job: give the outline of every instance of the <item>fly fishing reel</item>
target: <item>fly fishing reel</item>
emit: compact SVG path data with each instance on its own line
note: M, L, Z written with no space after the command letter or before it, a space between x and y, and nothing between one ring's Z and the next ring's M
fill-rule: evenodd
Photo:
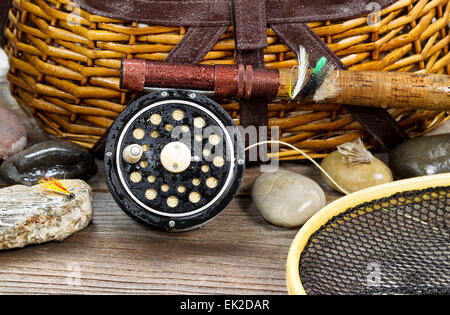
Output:
M147 226L169 231L176 231L193 229L202 225L218 215L232 199L242 180L245 164L244 148L241 137L231 117L216 103L203 95L187 90L163 90L145 95L131 103L120 115L113 124L106 145L105 168L107 183L112 195L121 208L131 217Z

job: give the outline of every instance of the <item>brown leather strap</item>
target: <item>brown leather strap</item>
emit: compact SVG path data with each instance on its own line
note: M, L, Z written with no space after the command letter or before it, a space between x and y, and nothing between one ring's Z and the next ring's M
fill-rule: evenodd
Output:
M268 126L268 104L266 98L258 98L246 99L244 98L240 100L240 125L245 128L251 126L255 126L257 129L260 126ZM262 50L246 51L237 51L237 56L236 56L238 63L247 64L251 65L256 68L260 67L264 67L263 51ZM246 145L253 144L246 141ZM265 140L264 138L259 140Z
M8 22L8 16L9 8L10 10L12 4L12 0L0 0L0 46L3 46L5 30L6 27Z
M182 39L177 45L169 54L165 61L176 63L199 63L217 42L221 36L226 32L227 28L226 26L219 26L217 27L191 27Z
M233 6L234 20L236 48L239 51L256 50L267 47L267 40L266 29L267 25L266 16L266 10L265 1L257 0L233 0Z
M245 128L245 127L254 126L257 128L260 126L268 126L268 103L266 98L253 97L255 98L247 99L244 98L240 100L240 125ZM264 140L263 138L259 140ZM250 142L246 144L251 144Z
M360 123L377 141L381 146L383 150L385 150L408 139L408 137L402 129L397 124L390 114L384 108L371 108L367 107L346 105L346 107ZM292 50L298 51L299 45L303 45L310 54L312 65L322 56L324 56L339 69L347 69L339 59L307 24L303 23L291 23L289 24L279 24L271 25L272 29L281 37Z
M219 26L217 27L203 27L205 28L192 27L178 44L171 52L166 59L165 61L183 63L198 63L206 54L218 40L223 33L227 30L227 27ZM105 150L107 138L110 130L108 129L90 151L98 158L103 158Z
M129 21L136 21L153 25L184 26L197 26L201 27L212 26L232 26L231 0L123 0L71 0L83 9L92 14ZM341 19L363 15L371 13L371 6L367 5L374 0L265 0L267 22L272 25L277 24ZM7 16L12 0L0 0L0 41L4 34L4 29L8 21ZM384 8L396 2L398 0L376 0L377 4ZM245 42L240 41L245 48ZM259 35L254 35L259 38Z
M297 52L299 49L299 45L304 46L310 55L310 61L313 66L323 55L336 66L341 69L344 69L345 67L340 60L328 47L316 33L305 23L290 23L288 24L275 24L270 26L285 42L292 50Z
M125 20L134 20L153 25L212 26L231 26L231 10L230 3L234 0L112 0L72 0L88 12L103 16ZM371 13L371 6L367 5L375 0L266 0L267 23L272 24L299 22L306 22L341 19L363 15ZM374 1L383 9L399 0L378 0Z
M234 27L236 46L236 59L238 64L250 65L255 68L264 68L264 49L267 45L266 26L267 28L265 0L234 0L232 8L234 19L233 23ZM259 126L268 126L268 106L267 99L261 98L246 99L245 96L240 102L240 125L245 128L252 126L256 127L258 139L244 138L245 144L247 146L259 141L265 141L261 138L267 136L267 132L259 133ZM261 155L260 158L265 155L265 151L260 151ZM250 155L248 153L245 158L249 159Z

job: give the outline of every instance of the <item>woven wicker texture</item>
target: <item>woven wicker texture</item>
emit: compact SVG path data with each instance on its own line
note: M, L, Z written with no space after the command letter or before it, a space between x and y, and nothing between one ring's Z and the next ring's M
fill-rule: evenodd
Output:
M8 77L11 83L11 91L21 106L33 115L47 132L87 147L92 147L132 98L130 93L119 88L120 59L125 58L142 58L150 60L163 60L186 33L186 27L150 26L133 22L124 22L90 14L80 9L67 0L14 0L12 9L9 13L9 24L6 32L7 42L5 49L10 59L11 69ZM342 21L320 21L309 24L313 29L341 59L350 70L410 71L450 74L449 27L450 4L448 0L401 0L380 12L378 24L368 23L372 17L359 17ZM274 102L269 105L269 126L279 126L279 138L304 149L314 157L322 157L337 145L363 136L369 146L375 144L360 125L341 105L329 104L307 104ZM391 109L391 114L408 133L413 137L427 132L450 118L449 113L441 112L401 110ZM297 64L295 55L276 35L272 30L267 29L268 46L264 58L268 68L292 67ZM233 64L235 55L233 34L230 28L201 62L207 64ZM239 104L235 102L222 104L239 125ZM287 150L280 153L279 157L283 159L297 159L301 158L295 151Z
M361 204L334 217L312 235L301 255L299 272L303 286L308 294L450 294L450 248L449 229L450 187L446 186L398 193L392 196Z

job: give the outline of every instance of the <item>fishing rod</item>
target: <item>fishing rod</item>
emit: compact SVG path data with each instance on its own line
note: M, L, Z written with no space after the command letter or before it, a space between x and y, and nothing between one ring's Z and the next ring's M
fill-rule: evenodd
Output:
M450 76L442 74L336 70L321 59L313 70L307 68L308 63L301 62L299 67L292 69L276 69L254 68L250 65L201 65L168 63L142 60L138 59L123 59L121 70L121 88L138 91L152 91L162 88L194 90L208 96L229 99L248 99L254 97L276 98L302 101L306 99L310 99L315 102L326 102L340 104L375 107L392 108L423 109L444 111L450 109Z

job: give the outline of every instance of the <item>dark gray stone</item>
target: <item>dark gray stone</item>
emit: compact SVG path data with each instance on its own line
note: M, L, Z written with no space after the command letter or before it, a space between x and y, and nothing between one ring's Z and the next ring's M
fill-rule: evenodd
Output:
M431 136L425 136L413 139L403 143L392 149L389 154L389 164L393 173L396 178L408 178L443 173L450 172L450 133Z
M34 185L41 177L50 177L72 179L80 179L87 180L95 174L97 170L94 159L87 150L73 143L60 140L51 140L39 143L7 159L0 167L0 176L7 182L11 184L15 184Z

